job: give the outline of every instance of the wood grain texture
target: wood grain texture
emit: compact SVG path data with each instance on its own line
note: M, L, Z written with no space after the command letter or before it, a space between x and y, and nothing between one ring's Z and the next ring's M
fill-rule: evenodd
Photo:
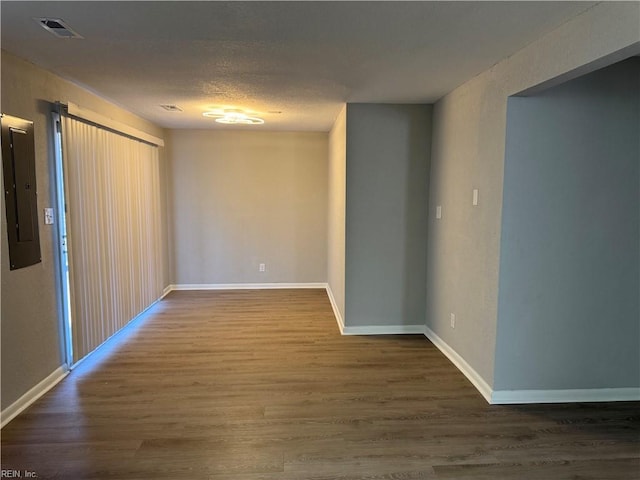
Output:
M456 368L422 335L341 337L324 290L239 291L173 292L153 308L145 322L108 352L101 352L80 366L61 383L1 431L2 468L35 471L40 479L214 480L487 479L640 479L640 406L639 402L516 406L490 406Z

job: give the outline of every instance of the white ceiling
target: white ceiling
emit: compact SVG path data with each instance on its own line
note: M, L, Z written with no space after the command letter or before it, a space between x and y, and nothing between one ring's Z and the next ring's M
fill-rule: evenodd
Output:
M431 103L459 85L590 7L594 2L274 2L172 1L112 2L81 1L13 2L1 1L1 48L65 77L165 128L227 128L201 116L205 110L215 107L231 107L254 111L266 120L265 125L250 128L277 130L329 130L343 102ZM57 39L38 25L32 17L60 17L85 39ZM159 104L177 104L185 111L174 113L160 109Z

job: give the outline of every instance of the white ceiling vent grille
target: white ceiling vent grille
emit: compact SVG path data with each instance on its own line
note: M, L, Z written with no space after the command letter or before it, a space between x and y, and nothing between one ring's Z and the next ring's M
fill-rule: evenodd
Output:
M40 24L43 28L55 36L59 38L69 38L82 39L83 37L76 32L67 25L62 19L56 18L34 18L34 20Z

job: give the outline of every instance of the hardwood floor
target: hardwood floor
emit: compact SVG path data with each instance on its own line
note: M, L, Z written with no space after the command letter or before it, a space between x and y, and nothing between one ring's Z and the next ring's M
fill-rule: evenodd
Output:
M215 480L374 479L640 479L640 406L639 402L518 406L489 406L471 384L423 335L341 337L324 290L173 292L155 307L143 323L109 352L100 352L72 372L66 379L1 431L2 469L36 472L39 479Z

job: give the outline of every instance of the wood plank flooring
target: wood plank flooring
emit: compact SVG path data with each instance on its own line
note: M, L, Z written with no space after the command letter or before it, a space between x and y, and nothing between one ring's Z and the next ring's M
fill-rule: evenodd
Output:
M102 351L72 372L66 379L1 431L2 469L36 472L39 479L215 480L500 479L640 479L640 406L638 402L518 406L489 406L460 372L423 335L399 336L340 337L326 294L323 290L173 292L153 308L143 324L108 352Z

